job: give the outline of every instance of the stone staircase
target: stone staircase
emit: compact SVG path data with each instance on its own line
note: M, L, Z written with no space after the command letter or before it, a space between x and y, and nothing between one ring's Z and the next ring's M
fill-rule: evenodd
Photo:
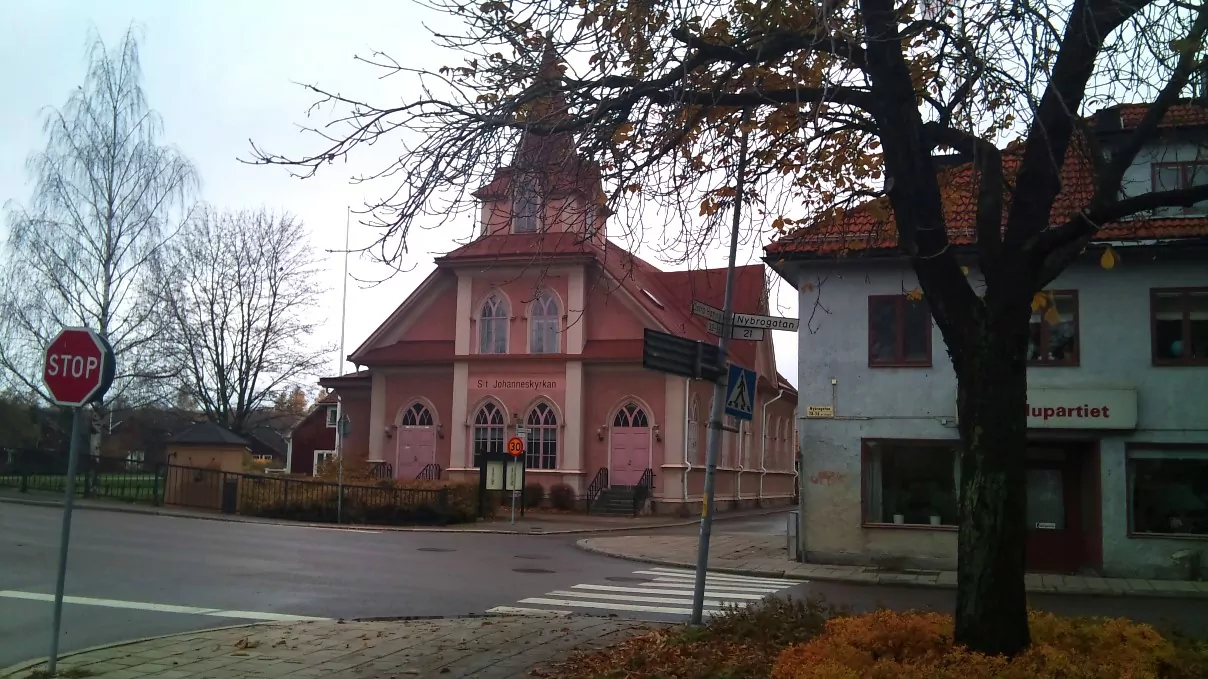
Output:
M636 491L636 486L618 486L614 485L601 491L599 495L591 506L590 513L594 515L623 516L631 516L634 511L634 499Z

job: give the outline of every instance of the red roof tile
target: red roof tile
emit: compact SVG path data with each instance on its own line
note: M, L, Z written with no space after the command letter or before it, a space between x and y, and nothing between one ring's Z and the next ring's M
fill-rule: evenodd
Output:
M387 364L392 365L412 363L427 363L452 361L454 356L454 340L420 340L418 341L401 341L388 345L372 349L359 356L359 362L363 365L370 366Z
M841 256L847 253L897 251L897 228L887 199L883 198L862 204L832 220L801 228L768 245L765 250L769 257L797 252ZM951 243L955 245L975 244L976 184L972 165L967 163L939 171L944 214ZM1086 152L1076 143L1071 145L1062 171L1063 187L1055 200L1050 217L1050 224L1063 224L1089 203L1093 193L1094 175ZM1194 218L1136 218L1104 226L1096 236L1095 241L1208 236L1208 219ZM1003 151L1005 176L1009 179L1016 173L1022 156L1023 146L1017 143Z
M1180 127L1200 125L1208 125L1208 108L1193 101L1185 101L1174 105L1169 108L1160 125L1162 127ZM1144 103L1120 104L1102 110L1119 112L1123 128L1133 128L1139 125L1147 110L1149 105Z
M545 260L551 257L570 255L577 255L595 258L594 250L598 250L598 246L585 241L582 235L574 232L548 232L525 234L501 233L481 237L442 256L435 258L437 263L473 261L489 261L507 259L534 260L538 259Z

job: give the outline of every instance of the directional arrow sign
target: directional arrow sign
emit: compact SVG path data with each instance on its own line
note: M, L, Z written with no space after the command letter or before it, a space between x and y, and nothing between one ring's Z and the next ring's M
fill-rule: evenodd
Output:
M799 327L799 319L735 313L734 315L733 326L741 328L754 328L797 332Z
M744 328L735 326L731 328L731 338L738 340L755 341L760 341L765 339L765 330L758 328ZM715 321L709 320L707 324L708 333L718 336L723 335L723 327L721 323Z

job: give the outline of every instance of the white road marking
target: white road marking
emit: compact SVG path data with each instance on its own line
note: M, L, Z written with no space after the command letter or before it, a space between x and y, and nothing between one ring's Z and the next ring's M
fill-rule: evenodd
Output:
M607 585L582 584L574 585L571 589L584 589L623 593L642 594L670 594L671 590L648 587L623 587ZM706 589L705 597L723 597L731 599L739 599L751 601L756 601L765 598L766 594L736 593L728 593L719 591L715 589ZM674 593L679 594L690 601L693 594L692 590L674 590Z
M650 613L682 617L690 616L695 575L693 571L679 569L655 568L633 572L635 576L646 576L644 581L635 582L630 585L585 583L573 585L568 588L550 591L540 596L521 599L516 606L501 606L489 610L494 613L556 611L561 614L569 614L575 610ZM706 579L704 607L707 615L718 615L728 608L749 606L779 591L800 584L800 581L708 573Z
M263 621L294 622L327 620L327 618L272 613L183 606L98 598L71 596L64 596L63 600L65 604L84 605L167 613L195 615ZM50 594L9 590L0 590L0 597L45 602L53 602L54 596Z

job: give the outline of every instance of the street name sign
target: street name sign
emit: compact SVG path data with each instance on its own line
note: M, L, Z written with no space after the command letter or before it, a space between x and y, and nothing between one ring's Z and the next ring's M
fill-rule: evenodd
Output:
M745 328L754 328L798 332L800 319L749 314L735 313L733 323L734 327Z
M799 328L799 319L740 313L733 313L733 326L739 328L750 328L766 330L778 330L796 332ZM700 301L693 300L691 306L692 314L705 318L716 323L720 326L724 321L724 311ZM717 332L709 331L716 335L721 335L720 330ZM749 339L735 336L736 339Z
M54 400L60 406L79 407L100 399L111 385L115 374L115 361L112 349L106 340L96 332L85 328L66 328L61 331L47 347L44 362L44 381Z
M750 341L760 341L765 339L765 331L760 328L750 328L733 326L731 329L731 339ZM720 337L723 333L723 324L710 320L707 323L707 329L709 333Z
M730 364L729 368L726 391L725 414L743 420L753 420L753 414L756 377L756 373L735 364Z

